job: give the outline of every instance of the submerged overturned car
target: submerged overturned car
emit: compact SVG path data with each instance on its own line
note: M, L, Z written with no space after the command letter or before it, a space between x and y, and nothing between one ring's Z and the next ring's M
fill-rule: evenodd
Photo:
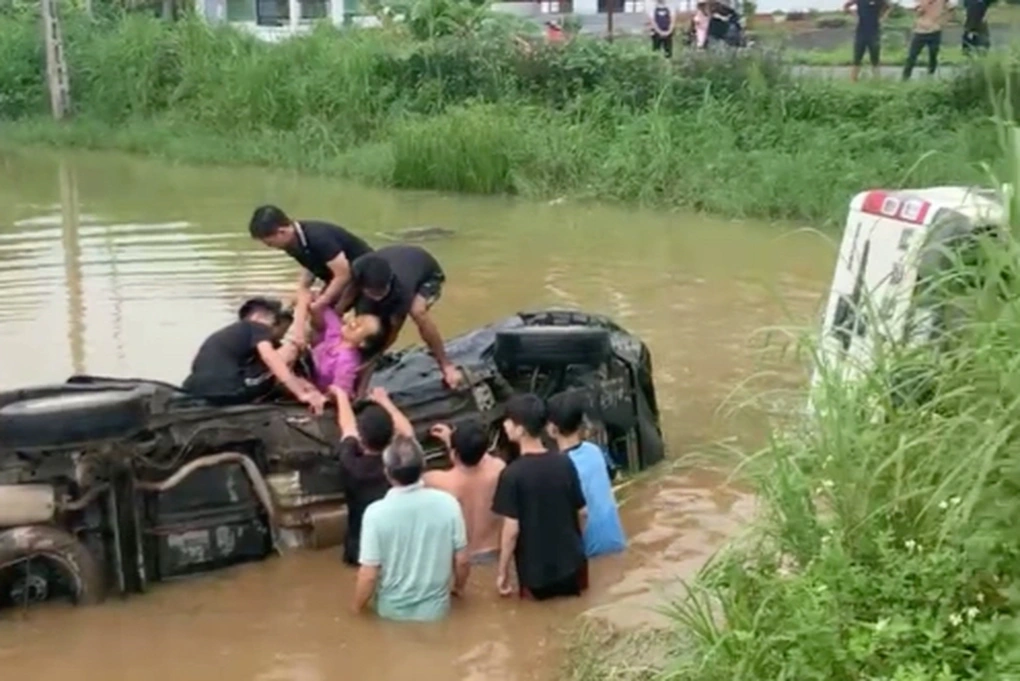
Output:
M164 382L79 376L60 384L0 393L0 606L67 598L77 603L95 602L109 592L142 592L152 583L250 560L291 548L328 546L338 543L344 517L340 472L333 450L339 436L334 413L312 416L303 405L285 402L213 407ZM446 389L432 356L419 347L385 356L371 382L384 388L413 423L432 467L446 465L445 451L427 435L430 424L479 418L489 425L495 447L506 457L514 456L500 429L503 405L511 393L527 391L548 395L570 388L588 391L591 402L589 432L623 469L644 469L665 456L649 352L642 342L606 318L577 312L546 311L516 315L448 341L447 354L463 370L468 386L455 392Z

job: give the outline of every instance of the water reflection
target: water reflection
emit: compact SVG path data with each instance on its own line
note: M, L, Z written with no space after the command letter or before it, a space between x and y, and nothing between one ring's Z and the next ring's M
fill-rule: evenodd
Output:
M253 170L195 170L106 155L56 157L34 154L0 160L0 388L61 380L74 371L180 380L200 340L230 319L243 296L289 292L297 271L288 259L249 240L245 227L252 206L274 201L301 217L338 220L379 245L379 233L412 226L439 225L456 231L455 237L428 243L447 271L448 285L435 311L443 332L452 335L521 309L563 305L607 313L644 338L651 347L667 439L674 454L686 452L735 428L716 419L717 407L736 383L761 367L747 341L755 330L792 316L806 322L813 312L833 257L827 244L806 234L779 240L777 227L631 209L379 191ZM305 553L154 589L146 596L74 613L58 609L0 620L0 666L13 678L146 679L204 681L359 678L404 680L427 669L430 680L547 678L566 624L586 609L624 624L647 620L661 590L675 589L675 579L690 574L749 514L751 500L694 471L662 478L636 492L624 508L624 523L633 541L628 554L597 563L591 592L581 599L551 604L503 602L494 595L494 574L481 568L451 619L437 627L400 627L347 615L353 579L333 552Z

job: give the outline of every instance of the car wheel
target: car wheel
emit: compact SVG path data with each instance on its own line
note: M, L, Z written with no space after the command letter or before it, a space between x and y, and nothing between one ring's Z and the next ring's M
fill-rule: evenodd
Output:
M135 434L145 426L148 417L146 400L138 389L111 389L70 391L18 400L0 407L0 441L7 448L39 448L63 446L99 440L125 437Z
M79 605L93 604L103 599L104 583L97 561L85 547L69 533L51 526L28 526L0 531L0 605L29 605L64 597Z
M532 326L500 330L495 338L495 355L497 363L508 366L555 366L578 365L598 366L604 364L611 356L610 334L606 329L578 326Z

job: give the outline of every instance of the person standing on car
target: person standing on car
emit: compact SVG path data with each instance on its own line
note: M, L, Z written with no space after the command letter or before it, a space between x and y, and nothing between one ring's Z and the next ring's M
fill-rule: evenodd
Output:
M460 373L447 357L442 336L430 313L431 308L441 295L445 275L437 260L426 249L413 245L391 245L360 257L351 265L351 282L338 307L342 314L353 305L359 314L374 314L382 321L384 339L369 353L378 356L393 344L408 316L414 320L421 339L429 348L441 369L444 381L451 388L457 387L461 381Z
M858 19L853 43L852 64L850 75L851 81L858 82L860 67L865 53L867 51L874 78L878 78L880 74L881 25L891 8L887 0L847 0L843 7L844 11L849 13L855 9Z
M386 477L392 485L384 498L372 503L364 513L353 607L355 614L366 609L374 594L376 614L386 619L410 621L435 621L444 618L450 609L451 594L462 594L470 572L465 525L458 501L446 491L426 487L422 480L425 464L424 454L418 442L411 437L397 436L381 455Z
M948 8L947 0L919 0L916 9L917 14L902 76L903 80L909 80L922 50L928 48L928 75L934 75L938 65L938 57L942 40L942 29L945 21Z
M675 17L674 13L665 0L657 0L649 15L648 20L651 36L653 51L663 51L666 58L671 58L673 53L673 44L675 25Z
M323 309L336 304L350 278L350 264L358 258L372 251L366 242L347 230L335 224L313 220L292 220L278 206L264 205L255 209L249 223L249 231L252 237L273 248L283 250L301 265L303 270L299 279L298 290L308 290L316 280L322 281L325 287L311 304L310 311L314 317Z
M508 596L513 593L510 581L510 562L515 562L520 597L541 600L562 596L578 596L588 587L588 566L582 538L587 510L578 473L569 458L547 450L542 440L546 424L546 405L535 394L517 394L507 400L503 426L509 440L518 446L521 455L504 469L497 484L492 510L504 518L501 540L497 584L500 595Z
M437 424L430 429L430 434L445 445L452 463L451 469L431 471L425 474L424 481L427 486L447 491L457 499L463 511L468 539L468 550L472 564L494 563L498 558L502 518L492 512L492 505L498 480L506 465L503 460L488 453L489 443L488 433L479 419L473 419L459 423L455 429L446 424Z
M343 561L350 565L358 565L363 516L369 505L384 497L390 485L383 466L382 453L391 443L395 434L414 438L413 427L406 417L392 402L384 389L376 388L371 393L369 402L361 405L355 414L348 395L341 389L334 386L331 390L337 402L337 417L341 440L338 447L342 486L348 510L346 533L343 546Z
M289 366L293 358L285 350L275 347L275 327L278 323L283 308L278 301L262 298L254 298L245 302L238 311L238 320L214 332L202 343L193 360L190 373L181 386L185 391L214 403L231 404L249 403L268 397L277 385L281 385L300 401L308 405L317 413L321 413L326 398L308 382L294 375Z

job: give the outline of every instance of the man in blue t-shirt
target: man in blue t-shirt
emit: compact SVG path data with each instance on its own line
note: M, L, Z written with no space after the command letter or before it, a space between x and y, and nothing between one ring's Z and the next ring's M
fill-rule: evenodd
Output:
M587 401L583 393L576 391L567 391L553 396L548 402L548 433L556 441L559 451L569 457L577 470L588 511L588 521L583 534L586 555L590 558L601 555L621 552L627 546L611 482L611 472L614 466L606 453L596 444L581 439L580 433Z

